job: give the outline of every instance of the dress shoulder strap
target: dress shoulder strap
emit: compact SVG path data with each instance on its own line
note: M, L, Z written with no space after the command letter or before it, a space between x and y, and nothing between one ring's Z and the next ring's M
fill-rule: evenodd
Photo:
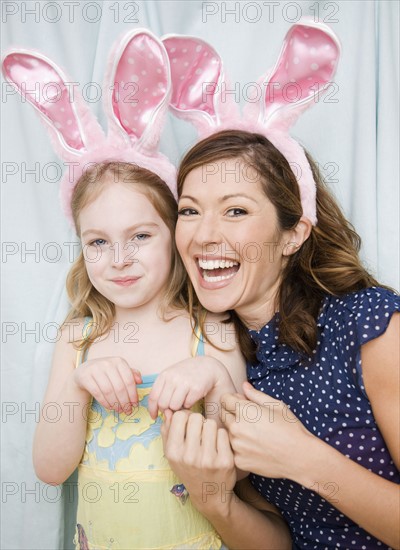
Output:
M199 356L205 356L204 341L201 331L201 330L199 325L196 325L194 332L191 353L192 357Z
M84 320L84 325L82 331L82 337L83 341L86 341L91 332L93 325L93 321L92 317L87 316ZM75 367L76 368L83 362L86 360L88 349L83 350L82 346L81 345L77 352Z

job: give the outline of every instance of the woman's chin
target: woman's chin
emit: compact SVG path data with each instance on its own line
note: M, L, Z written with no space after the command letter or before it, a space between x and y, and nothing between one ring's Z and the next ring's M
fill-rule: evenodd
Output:
M232 297L227 295L224 296L222 292L217 290L210 291L203 288L195 289L198 298L203 307L209 311L215 313L222 313L234 309L236 305L232 299Z

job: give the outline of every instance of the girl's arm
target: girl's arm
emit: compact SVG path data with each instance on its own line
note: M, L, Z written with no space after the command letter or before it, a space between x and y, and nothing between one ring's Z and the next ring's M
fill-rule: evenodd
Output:
M268 477L287 478L313 490L317 488L320 495L372 535L393 548L400 548L399 518L400 514L400 486L370 471L348 458L326 443L308 432L284 404L245 384L244 389L246 398L251 401L242 400L241 396L228 395L223 397L223 420L230 433L230 438L237 466ZM399 349L400 315L394 314L385 333L361 347L361 352L364 383L369 397L376 421L396 466L400 467L400 373ZM240 406L250 402L259 404L260 422L249 423L240 412L245 410ZM332 487L336 490L333 496Z
M256 491L245 480L240 483L242 489L240 495L244 500L239 499L233 492L236 479L236 470L227 432L223 429L219 428L214 420L204 420L202 415L180 410L172 415L171 411L166 411L166 420L161 428L162 432L165 454L173 469L188 491L193 504L214 526L226 545L231 549L278 550L289 550L292 546L289 529L276 508L260 497Z
M61 484L73 472L80 460L84 449L87 419L87 411L91 401L91 395L86 391L78 387L74 380L75 363L77 352L71 343L70 333L74 330L80 330L73 323L63 327L60 340L56 344L48 386L43 401L39 423L36 428L33 446L33 464L38 478L48 484ZM49 418L51 409L59 411L55 422L53 417ZM48 404L54 404L54 408ZM48 410L49 415L45 415Z
M205 344L205 350L208 355L218 360L225 368L229 376L227 378L222 370L220 370L215 385L205 397L205 414L207 418L213 418L217 423L218 427L223 427L220 417L220 401L221 397L224 393L232 391L226 388L231 387L235 388L234 392L242 392L242 385L246 380L246 364L238 344L236 335L233 324L214 323L210 326L214 329L209 337L211 341L216 347L208 343ZM207 322L210 323L209 319L211 315L210 313L207 318ZM219 327L218 331L215 327Z
M140 373L129 367L125 360L119 357L108 357L86 361L75 368L77 352L72 343L76 338L70 336L71 329L82 331L83 323L78 327L73 323L63 327L61 338L56 345L50 377L43 403L40 420L35 433L33 448L33 462L37 476L43 481L50 484L59 484L67 479L80 462L84 449L88 414L93 395L103 407L130 414L133 405L138 402L136 384L141 382ZM46 417L46 412L54 409L48 405L52 403L58 412L57 419Z
M224 393L240 391L242 384L246 379L246 368L245 361L237 343L233 326L220 323L220 317L213 314L208 314L206 328L209 332L208 337L217 347L209 343L205 343L205 351L206 355L189 358L169 367L159 374L150 394L148 402L150 415L155 419L159 409L176 411L182 408L190 409L200 399L205 399L205 414L207 418L213 418L221 428L222 426L220 419L220 398Z

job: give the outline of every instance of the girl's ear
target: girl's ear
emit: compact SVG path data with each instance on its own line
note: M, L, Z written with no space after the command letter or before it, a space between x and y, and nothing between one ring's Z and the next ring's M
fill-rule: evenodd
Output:
M283 255L288 256L292 255L298 251L306 240L309 238L312 228L312 224L310 220L306 217L302 216L297 224L295 228L287 232L287 238L285 243L283 247Z

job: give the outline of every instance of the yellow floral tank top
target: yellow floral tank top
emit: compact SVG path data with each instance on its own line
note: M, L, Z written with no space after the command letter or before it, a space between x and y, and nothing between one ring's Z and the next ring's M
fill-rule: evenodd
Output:
M222 543L220 538L210 523L192 506L187 490L172 471L164 455L160 428L163 420L160 414L155 421L149 415L147 406L148 396L157 375L143 376L143 383L137 386L139 401L138 406L128 415L104 408L93 398L88 414L85 450L78 469L78 504L76 533L74 540L76 550L103 549L111 550L156 549L220 549ZM191 355L203 354L203 343L200 338L199 349ZM77 359L78 366L83 359L79 351ZM194 410L201 412L201 405L197 404ZM90 319L85 328L87 334L90 327Z

